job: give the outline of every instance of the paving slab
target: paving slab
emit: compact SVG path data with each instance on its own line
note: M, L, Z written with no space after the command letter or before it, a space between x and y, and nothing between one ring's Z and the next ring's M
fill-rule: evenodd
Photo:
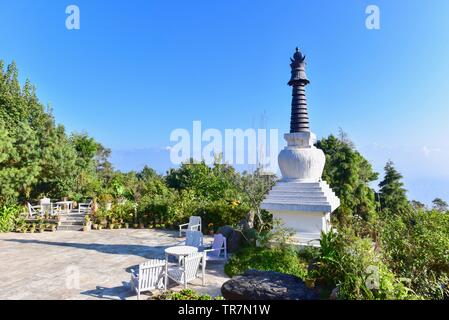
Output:
M164 252L165 248L178 244L183 241L176 231L170 231L150 229L120 229L83 232L77 231L64 231L37 233L32 234L12 233L0 234L0 299L50 300L121 299L136 299L136 295L130 290L129 283L131 269L148 259L165 257ZM219 296L222 283L230 279L223 273L224 263L208 263L206 270L206 286L201 286L201 279L196 280L188 287L202 293L206 293L215 296ZM181 286L172 284L170 289L181 290ZM145 294L141 299L149 298L156 293ZM206 242L212 242L211 237L206 237Z

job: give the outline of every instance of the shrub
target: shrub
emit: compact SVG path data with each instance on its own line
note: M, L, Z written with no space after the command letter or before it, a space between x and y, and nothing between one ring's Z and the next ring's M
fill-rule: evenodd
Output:
M13 231L20 222L21 218L20 217L20 208L17 206L3 206L0 210L0 232L8 232Z
M449 297L449 215L436 211L412 210L404 214L385 217L381 223L379 235L381 244L388 265L399 276L407 278L411 280L411 286L414 291L426 298L435 299L443 299Z
M218 201L207 202L204 207L201 208L199 213L202 217L202 221L204 225L211 224L217 228L221 226L228 225L235 226L242 220L246 217L249 211L249 207L245 204L240 203L237 201L232 201L220 200Z
M231 277L241 274L250 269L253 269L267 271L274 271L294 275L300 278L304 279L307 273L307 264L299 258L296 251L290 247L277 248L263 248L247 247L242 249L231 257L225 265L225 273Z
M189 289L185 289L178 292L168 291L167 291L155 297L155 300L213 300L213 298L209 295L204 295L200 294L193 290ZM222 297L216 297L215 300L222 300Z
M343 299L379 299L383 300L388 299L403 299L414 298L410 291L388 268L383 262L379 253L375 250L373 242L369 239L362 239L355 236L331 233L322 235L321 244L315 264L316 270L311 274L323 280L330 286L337 287L339 291L338 298Z
M135 202L131 201L128 200L123 203L114 205L112 209L108 214L110 219L114 218L113 219L122 223L132 223L136 218L136 212L137 205Z

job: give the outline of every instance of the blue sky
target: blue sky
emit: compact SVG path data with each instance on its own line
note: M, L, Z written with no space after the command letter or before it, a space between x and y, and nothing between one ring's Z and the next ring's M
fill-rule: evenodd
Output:
M278 128L280 133L288 132L291 92L286 84L289 78L289 59L298 45L307 56L310 84L307 90L312 130L320 137L336 133L341 126L380 173L386 161L391 158L404 176L409 196L428 203L437 196L449 200L449 18L449 0L343 1L232 0L158 1L141 0L117 1L82 0L62 1L0 1L0 59L17 62L22 80L29 78L36 85L42 102L51 104L58 123L63 123L68 131L86 131L113 151L113 163L121 170L138 169L145 163L163 172L171 165L167 150L171 131L177 128L191 129L193 120L201 120L204 128L248 128L260 125L260 117L265 111L267 128ZM81 30L70 31L65 28L66 7L71 4L79 6L81 14ZM372 3L380 8L381 30L368 30L365 26L365 8Z

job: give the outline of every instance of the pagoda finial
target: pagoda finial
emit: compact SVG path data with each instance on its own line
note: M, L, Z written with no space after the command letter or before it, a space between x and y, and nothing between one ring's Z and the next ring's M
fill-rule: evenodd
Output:
M305 56L301 52L297 46L291 62L291 78L287 85L292 86L292 92L293 100L292 98L291 123L291 133L300 132L309 132L309 121L305 91L305 87L309 82L305 70Z
M293 59L290 60L294 63L295 63L299 64L304 62L305 58L305 56L303 55L298 47L296 47L296 51L293 56Z

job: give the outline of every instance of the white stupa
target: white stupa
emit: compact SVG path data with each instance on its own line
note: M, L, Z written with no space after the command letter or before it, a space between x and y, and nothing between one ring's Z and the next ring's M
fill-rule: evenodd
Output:
M327 232L331 231L330 214L340 206L340 200L325 181L321 179L325 163L325 156L322 150L318 149L314 146L316 142L316 135L310 131L305 90L305 86L309 83L305 71L305 56L297 49L291 62L292 76L288 84L292 87L293 92L291 120L291 132L284 135L287 145L280 153L278 161L282 175L282 179L272 189L262 204L262 208L271 212L274 218L280 218L285 226L296 231L294 239L296 244L318 246L322 231Z

